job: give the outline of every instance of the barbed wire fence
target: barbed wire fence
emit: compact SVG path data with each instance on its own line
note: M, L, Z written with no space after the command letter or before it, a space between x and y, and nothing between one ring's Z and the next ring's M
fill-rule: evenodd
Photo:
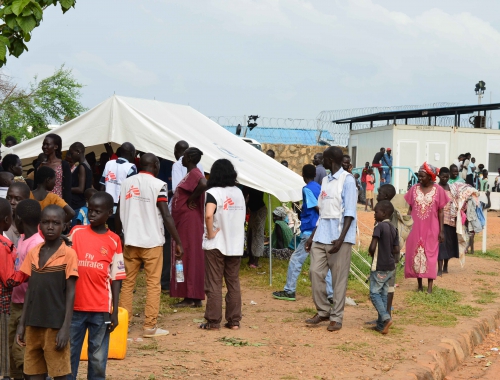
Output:
M428 104L379 107L370 107L321 111L316 119L302 119L267 117L263 116L257 120L258 126L252 130L247 129L245 137L254 139L262 143L300 144L307 145L331 145L348 146L350 132L348 124L339 124L333 123L334 120L347 119L359 116L385 112L448 107L465 105L460 103L437 102ZM247 116L209 116L209 118L235 134L238 124L242 126L242 136L243 138L248 120ZM432 125L447 127L455 126L455 117L444 116L432 118ZM406 119L397 119L395 124L424 125L429 125L429 117ZM460 128L472 128L468 116L460 117ZM352 130L368 129L372 126L368 123L353 123ZM373 127L387 125L387 121L373 122Z

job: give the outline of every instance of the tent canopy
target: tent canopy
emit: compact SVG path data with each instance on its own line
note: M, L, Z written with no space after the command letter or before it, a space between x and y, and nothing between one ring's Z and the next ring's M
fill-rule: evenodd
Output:
M119 144L129 141L133 143L137 150L152 153L163 158L175 161L174 146L177 141L185 140L191 145L198 148L204 152L201 162L208 173L212 165L218 159L225 158L230 160L237 170L239 183L274 195L281 201L299 201L302 197L301 190L304 184L300 176L245 142L199 112L188 106L157 101L117 96L113 96L84 114L47 133L21 143L10 149L22 159L33 159L40 153L43 140L46 134L55 133L62 137L62 151L67 150L72 143L79 141L87 147L87 151L102 150L103 144L108 142Z

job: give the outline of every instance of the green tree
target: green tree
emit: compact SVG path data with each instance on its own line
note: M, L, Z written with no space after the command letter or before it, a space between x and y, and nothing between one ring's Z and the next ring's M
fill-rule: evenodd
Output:
M75 6L76 0L0 0L0 20L4 22L0 26L0 67L6 63L7 59L7 51L13 56L18 57L27 49L26 43L30 41L33 29L39 26L43 18L43 13L46 8L51 5L57 6L59 4L64 14L71 8Z
M48 124L61 124L76 117L87 110L80 102L82 84L73 77L71 70L61 66L53 75L40 81L35 77L33 82L25 89L20 88L4 75L0 73L0 129L3 137L10 135L14 136L20 141L31 138L48 131Z

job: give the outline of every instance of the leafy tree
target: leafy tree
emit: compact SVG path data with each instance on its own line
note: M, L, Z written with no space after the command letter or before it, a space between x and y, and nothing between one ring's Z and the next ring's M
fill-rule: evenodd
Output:
M40 81L35 77L26 90L18 88L7 76L0 74L0 130L3 136L12 135L20 141L34 137L49 130L47 126L53 123L63 123L76 117L86 110L80 102L82 84L73 77L71 70L61 66L53 75Z
M27 49L26 43L30 41L33 29L39 26L43 18L43 12L49 6L59 4L63 12L67 12L70 8L75 6L76 0L0 0L0 20L4 22L0 26L0 67L6 63L8 50L10 55L18 57Z

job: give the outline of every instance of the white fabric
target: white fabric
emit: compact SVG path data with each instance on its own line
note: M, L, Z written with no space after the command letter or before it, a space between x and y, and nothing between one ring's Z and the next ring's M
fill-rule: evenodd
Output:
M8 187L0 187L0 198L4 198L5 200L6 196L8 190Z
M341 219L344 211L342 205L342 192L345 181L347 177L350 173L346 171L343 171L336 180L329 181L328 176L323 179L321 188L321 192L318 201L318 206L320 210L320 219Z
M133 163L125 162L118 164L116 160L111 160L106 163L105 168L103 173L103 177L105 177L105 186L106 192L110 194L113 198L115 204L118 203L120 192L121 186L130 171L131 168L136 166Z
M244 229L246 210L245 200L241 190L236 187L219 188L221 187L207 190L215 199L217 203L217 207L214 216L214 222L213 226L214 230L221 228L214 239L206 239L207 228L205 224L205 230L202 247L205 250L209 250L218 249L224 256L242 256L244 248Z
M300 201L302 197L303 178L258 150L191 107L157 101L116 96L112 96L89 111L61 126L50 131L62 137L62 149L67 150L72 143L78 141L85 145L88 152L94 150L98 156L103 150L103 143L112 142L116 146L127 141L132 142L138 150L149 152L169 160L175 161L174 150L175 143L181 140L186 140L190 146L196 147L204 152L201 162L207 172L218 158L227 158L232 162L238 174L238 180L240 184L275 195L281 202ZM23 164L29 164L40 152L45 133L13 147L12 151L23 159Z
M144 248L150 248L161 246L165 243L165 237L163 221L161 214L157 205L157 200L161 191L167 184L149 174L144 173L140 173L127 179L122 183L120 195L120 218L122 222L125 240L125 245L127 245Z
M183 157L181 156L178 161L173 164L172 167L172 176L171 174L172 182L172 192L175 192L176 189L181 180L187 175L187 168L182 165L182 159ZM203 176L205 175L203 167L200 162L199 164L198 162L197 168L199 169Z

